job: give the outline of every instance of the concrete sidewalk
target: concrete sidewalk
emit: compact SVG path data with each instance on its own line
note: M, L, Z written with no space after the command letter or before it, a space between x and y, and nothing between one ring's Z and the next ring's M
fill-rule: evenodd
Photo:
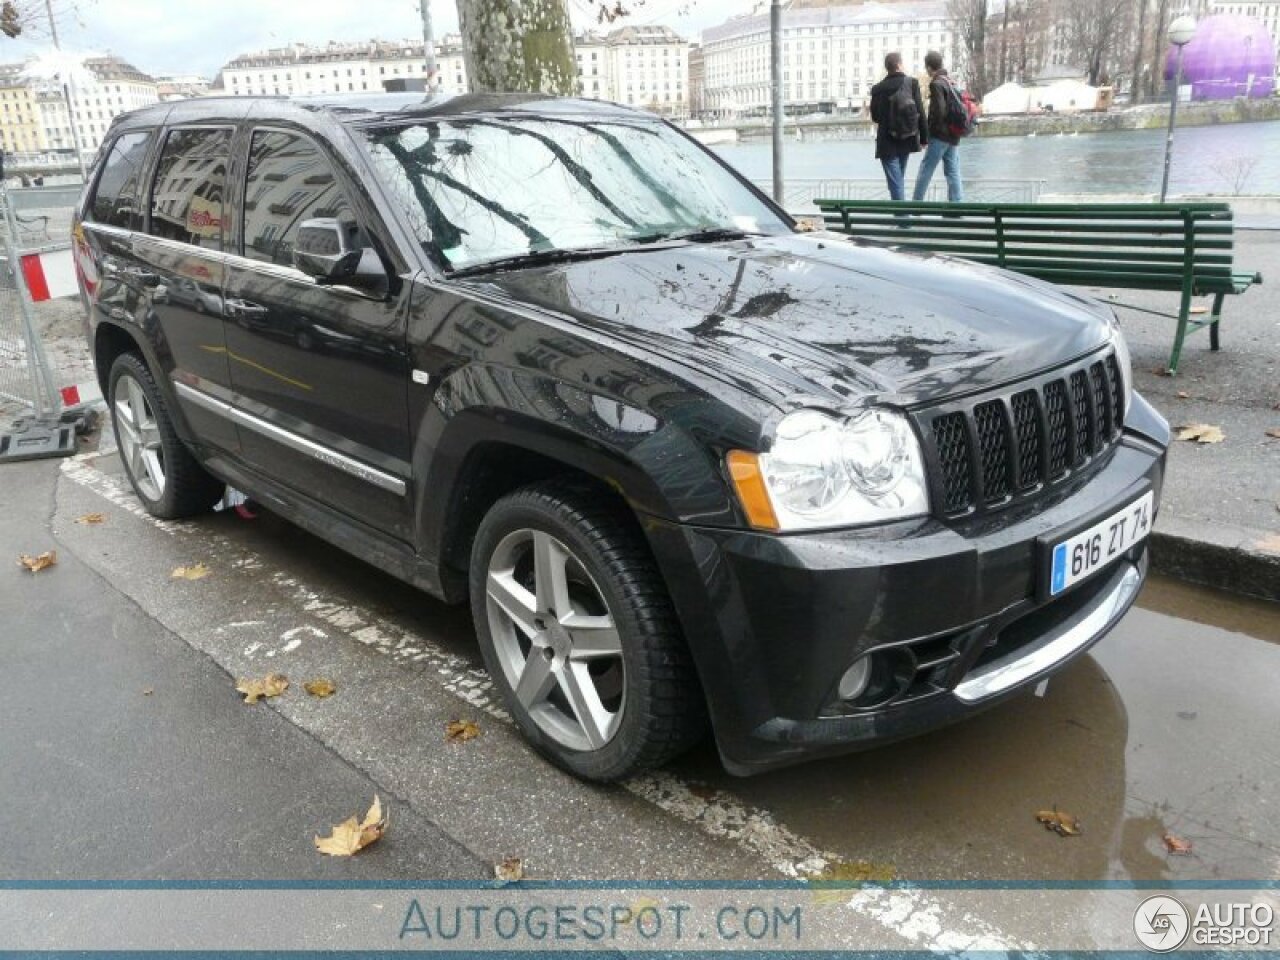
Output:
M1236 231L1235 267L1262 272L1265 282L1241 296L1226 298L1221 325L1221 351L1210 352L1208 330L1188 335L1176 377L1163 374L1172 344L1176 321L1124 309L1122 303L1176 313L1178 296L1172 293L1084 288L1093 296L1116 305L1132 351L1137 389L1176 427L1200 423L1220 426L1226 438L1218 444L1173 441L1162 508L1156 523L1152 557L1156 569L1180 578L1273 600L1280 600L1280 438L1269 437L1267 430L1280 430L1280 230L1252 229Z

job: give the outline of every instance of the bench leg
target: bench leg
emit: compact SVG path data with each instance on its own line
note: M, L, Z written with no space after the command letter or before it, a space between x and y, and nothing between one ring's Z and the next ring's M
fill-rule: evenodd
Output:
M1221 293L1215 295L1212 312L1210 331L1210 340L1211 350L1216 351L1220 350L1219 331L1219 324L1223 302L1225 295Z
M1169 375L1176 375L1176 372L1188 327L1191 298L1189 292L1184 292L1177 321L1177 327L1173 346L1167 368Z

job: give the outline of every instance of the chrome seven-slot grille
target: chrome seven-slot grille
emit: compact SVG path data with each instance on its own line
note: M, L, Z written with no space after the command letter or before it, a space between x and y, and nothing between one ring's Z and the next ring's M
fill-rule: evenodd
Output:
M920 415L935 472L933 484L936 505L943 515L953 516L996 508L1028 493L1053 485L1111 447L1121 434L1123 410L1123 384L1114 353L1044 376L1032 384L995 396L985 395L961 406L949 405Z

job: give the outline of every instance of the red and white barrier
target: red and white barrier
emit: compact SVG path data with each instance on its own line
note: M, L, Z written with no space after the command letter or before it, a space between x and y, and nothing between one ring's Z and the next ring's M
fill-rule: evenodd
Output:
M96 380L64 387L59 392L63 407L67 409L71 409L100 402L103 398L100 387Z
M72 249L65 249L19 255L19 262L32 300L38 302L76 295L78 290Z

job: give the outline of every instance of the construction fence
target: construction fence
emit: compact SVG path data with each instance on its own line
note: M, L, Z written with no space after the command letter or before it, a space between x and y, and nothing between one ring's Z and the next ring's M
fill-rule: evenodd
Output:
M78 185L0 190L0 460L56 454L50 445L66 447L68 423L61 388L84 377L89 363L79 300L66 294L75 292L69 227L79 191Z

